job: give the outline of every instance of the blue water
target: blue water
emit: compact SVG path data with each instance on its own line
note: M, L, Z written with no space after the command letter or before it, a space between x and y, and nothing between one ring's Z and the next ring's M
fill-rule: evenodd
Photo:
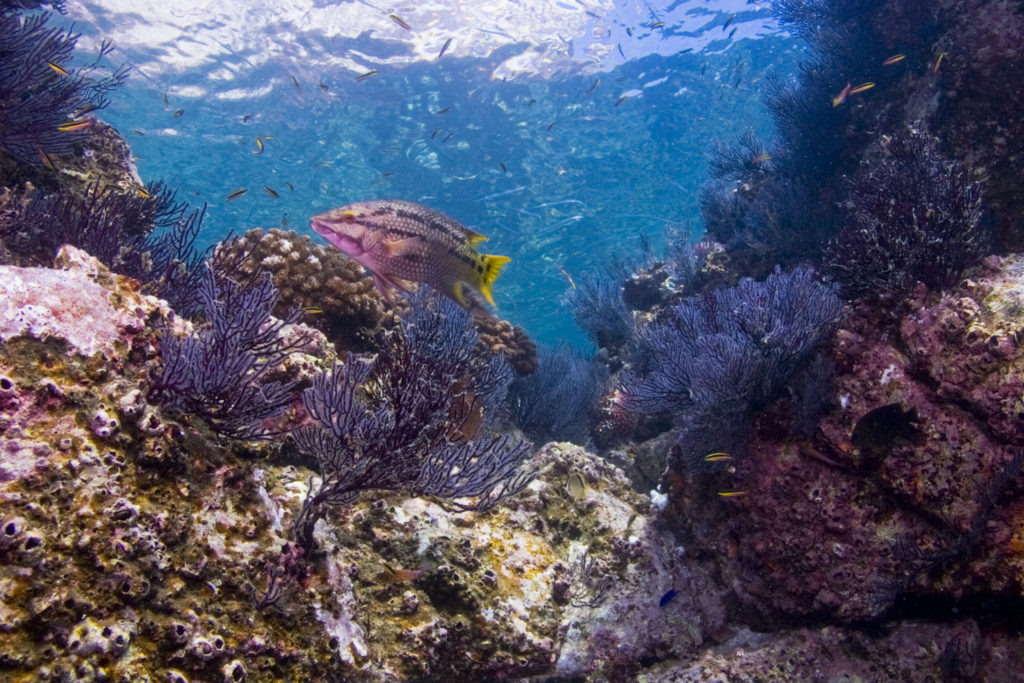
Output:
M760 82L767 71L793 72L802 47L778 29L766 7L748 0L616 2L411 2L386 7L364 2L222 2L208 10L182 0L69 2L66 20L82 33L80 60L103 39L113 40L112 64L131 64L134 74L101 115L128 138L144 181L164 180L184 199L209 206L200 240L204 246L256 227L287 227L311 235L309 216L350 202L374 198L401 198L429 205L490 237L485 250L513 257L494 289L500 315L524 326L540 342L586 342L559 301L571 276L617 259L636 257L645 238L657 245L667 224L684 222L695 236L701 231L697 194L706 176L706 155L714 140L731 141L749 127L768 140L772 130L760 102ZM248 193L228 203L226 196L241 187Z

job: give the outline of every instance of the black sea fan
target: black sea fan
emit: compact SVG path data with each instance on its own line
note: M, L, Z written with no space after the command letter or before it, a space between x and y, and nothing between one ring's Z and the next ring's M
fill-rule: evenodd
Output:
M66 12L64 0L0 0L0 14L6 14L21 11L34 10L49 4L55 10L62 14Z
M830 271L849 298L894 296L904 293L920 281L931 287L947 287L955 283L966 268L977 263L990 252L992 241L991 230L983 206L981 186L972 180L959 164L941 156L936 139L911 131L906 131L882 141L879 156L865 161L849 183L848 218L827 250Z

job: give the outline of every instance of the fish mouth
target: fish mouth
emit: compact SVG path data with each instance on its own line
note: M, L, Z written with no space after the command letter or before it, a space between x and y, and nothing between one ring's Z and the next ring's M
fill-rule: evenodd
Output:
M312 228L319 234L325 236L328 234L337 232L340 226L345 224L352 223L355 218L355 214L351 211L347 211L343 208L334 210L314 216L310 219Z
M346 254L354 258L362 256L365 252L361 239L358 235L348 234L344 231L338 229L336 220L328 216L318 216L311 219L311 226L315 232Z
M322 236L325 236L334 232L329 222L324 220L325 216L316 216L311 219L311 226L315 232Z

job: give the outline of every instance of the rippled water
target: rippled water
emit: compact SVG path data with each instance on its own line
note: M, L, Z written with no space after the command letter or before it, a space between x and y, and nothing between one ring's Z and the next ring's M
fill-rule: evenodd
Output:
M768 137L771 128L760 104L760 80L769 69L791 73L801 48L778 30L764 4L745 0L653 2L562 0L405 2L390 6L367 2L217 2L104 0L100 2L69 2L67 19L82 33L81 47L96 49L103 38L114 41L113 62L131 64L135 74L102 115L129 138L144 181L162 179L195 204L210 203L202 239L206 244L255 227L288 227L310 234L309 216L351 201L388 196L417 201L447 213L491 238L486 251L513 257L494 289L500 312L545 342L582 339L557 301L572 275L615 259L637 256L644 234L657 244L666 223L685 222L700 231L697 192L706 175L705 156L714 139L730 141L748 127ZM228 203L226 196L243 186L249 193Z

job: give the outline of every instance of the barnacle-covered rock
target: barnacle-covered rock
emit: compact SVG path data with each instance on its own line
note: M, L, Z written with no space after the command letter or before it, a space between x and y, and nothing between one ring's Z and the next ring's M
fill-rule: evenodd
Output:
M371 279L358 263L336 250L313 243L309 237L292 231L254 229L218 246L217 259L224 263L237 263L237 273L249 277L261 269L268 270L281 295L273 314L283 318L294 308L316 309L307 315L307 321L323 331L340 351L365 351L373 349L373 336L380 331L385 309Z
M348 509L332 509L314 530L320 553L308 557L289 541L289 529L310 486L309 469L237 455L196 425L172 423L146 401L137 373L127 364L63 353L64 343L21 335L0 348L0 386L6 392L0 413L0 447L4 454L0 491L0 649L3 665L16 675L142 679L172 674L172 680L436 680L462 676L506 678L548 674L622 676L663 651L686 657L725 617L709 577L679 550L673 538L652 519L652 510L614 467L576 447L550 445L537 456L538 478L519 496L487 512L454 511L432 501L395 494L361 497ZM117 352L131 332L121 328L107 347ZM585 490L564 488L572 473L584 478ZM658 605L671 589L679 597Z
M861 630L849 630L830 626L760 634L744 628L716 648L705 652L693 663L661 662L636 678L641 683L689 683L693 681L795 681L821 680L902 681L918 683L965 680L1013 680L1018 677L1016 663L1024 653L1020 641L997 632L985 639L980 638L978 624L971 620L966 620L949 627L943 624L909 621L886 627L878 638L871 638Z

